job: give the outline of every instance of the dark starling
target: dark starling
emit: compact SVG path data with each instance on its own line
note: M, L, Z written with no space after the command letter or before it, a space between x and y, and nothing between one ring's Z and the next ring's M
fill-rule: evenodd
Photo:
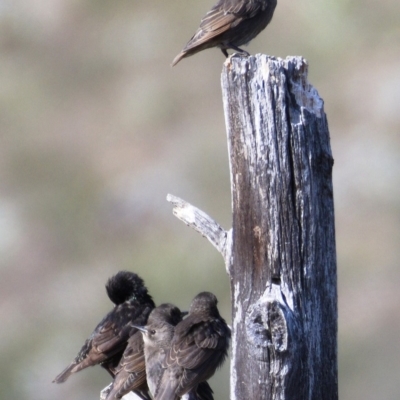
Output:
M193 55L202 50L213 47L219 47L224 55L228 57L227 49L232 49L248 56L249 53L238 47L247 44L261 32L268 25L272 18L278 0L220 0L205 16L201 21L200 26L194 35L179 54L175 58L172 63L172 66L176 65L181 59Z
M151 392L154 397L158 385L163 375L166 371L163 365L166 353L170 350L171 342L174 335L175 326L182 321L182 316L188 313L183 313L175 306L171 304L162 304L151 312L145 327L138 327L143 333L145 345L146 371L148 384ZM213 400L213 391L207 382L202 382L195 388L185 395L185 399L190 400Z
M193 299L188 316L175 327L174 335L169 349L166 354L163 366L166 370L158 384L154 398L158 400L175 400L196 389L213 375L218 367L220 367L226 358L231 334L229 328L217 309L217 299L212 293L202 292Z
M155 305L144 284L143 280L135 273L125 271L121 271L109 279L106 285L107 292L110 299L116 306L108 313L98 325L90 336L85 342L79 353L70 365L55 378L53 382L60 383L64 382L72 374L92 365L101 364L113 377L115 374L115 370L126 347L129 337L133 335L138 330L132 324L143 325L146 323L148 316Z

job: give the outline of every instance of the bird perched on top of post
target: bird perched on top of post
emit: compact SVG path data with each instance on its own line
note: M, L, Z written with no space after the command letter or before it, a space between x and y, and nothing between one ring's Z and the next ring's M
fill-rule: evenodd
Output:
M278 0L220 0L205 16L201 21L199 28L191 39L173 61L172 66L176 65L181 59L193 55L202 50L213 47L219 47L224 55L228 57L227 49L232 49L244 54L249 55L249 53L238 47L248 43L260 33L268 25L272 18Z
M126 271L121 271L109 279L106 285L107 294L115 306L100 322L86 341L76 357L69 366L56 377L53 382L60 383L65 382L70 375L90 366L99 364L103 367L113 376L115 375L115 369L127 345L128 340L137 330L132 324L143 325L146 323L148 316L155 305L143 281L137 274Z
M217 298L211 292L202 292L195 297L191 304L188 316L176 326L170 347L166 353L163 365L166 369L157 387L154 398L156 400L175 400L193 391L200 392L200 385L205 383L223 363L226 357L231 334L229 328L217 309Z

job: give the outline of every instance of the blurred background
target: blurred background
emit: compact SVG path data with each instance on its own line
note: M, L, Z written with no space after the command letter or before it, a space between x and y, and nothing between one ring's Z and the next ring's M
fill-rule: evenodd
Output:
M165 196L170 192L201 208L228 229L231 221L229 172L220 85L223 56L218 49L207 50L170 68L171 61L196 30L200 20L215 0L195 1L191 0L149 1L139 0L0 0L0 359L0 399L99 399L99 392L110 380L100 368L89 368L58 387L50 381L72 360L88 335L111 306L103 287L107 279L121 268L140 273L157 303L171 301L186 310L193 296L204 289L217 293L222 315L230 322L229 284L221 256L205 239L173 217ZM400 399L400 289L400 39L399 0L365 1L279 0L272 24L251 43L247 50L279 56L302 55L309 61L309 79L325 101L334 158L334 183L339 284L339 379L341 400ZM217 399L228 399L228 365L211 380Z

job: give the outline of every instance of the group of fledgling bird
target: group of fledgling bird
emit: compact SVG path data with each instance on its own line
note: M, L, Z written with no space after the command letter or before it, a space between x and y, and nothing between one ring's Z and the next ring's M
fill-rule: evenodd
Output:
M224 361L227 355L231 333L229 328L217 309L217 299L211 292L202 292L193 299L188 312L182 312L174 305L167 303L156 307L142 279L133 272L121 271L107 281L106 288L109 297L115 306L103 319L88 338L72 363L52 381L61 384L72 374L90 366L100 365L112 375L113 381L104 397L108 400L117 400L132 391L142 399L171 400L182 398L193 400L213 400L213 392L207 381Z
M108 280L106 287L109 298L115 305L114 309L106 315L86 341L73 362L53 380L57 383L62 383L72 374L92 365L100 365L112 375L113 381L106 393L106 400L119 399L133 390L141 399L172 400L183 398L190 400L213 400L213 392L207 381L224 361L227 355L231 333L229 328L218 312L216 298L212 293L202 292L193 299L188 313L184 313L172 304L163 304L156 307L141 278L134 273L122 271ZM195 34L173 61L172 65L176 65L181 59L208 48L218 47L227 58L229 48L246 55L250 55L239 47L249 42L265 28L271 20L278 0L221 0L206 14Z

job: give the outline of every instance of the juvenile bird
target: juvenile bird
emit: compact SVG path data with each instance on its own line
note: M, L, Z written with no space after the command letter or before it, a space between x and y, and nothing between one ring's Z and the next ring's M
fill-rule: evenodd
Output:
M166 303L159 306L152 311L145 327L137 327L142 331L145 345L146 372L148 385L153 396L156 395L157 388L166 370L163 365L166 353L169 351L174 333L175 327L187 313L181 311L174 305ZM185 400L213 400L213 391L207 382L202 382L184 396Z
M176 326L170 347L166 352L163 367L167 369L163 374L157 386L154 396L155 400L175 400L191 393L193 396L200 391L203 384L208 386L206 382L223 363L226 357L231 334L229 328L217 309L217 299L211 292L202 292L193 299L188 316ZM212 399L212 391L211 397L207 397L209 393L205 390L206 394L196 398Z
M200 51L213 47L219 47L224 55L228 57L227 49L232 49L244 54L249 55L249 53L238 47L248 43L260 33L271 21L278 0L220 0L205 16L201 21L199 28L194 35L179 54L175 58L172 63L172 66L176 65L181 59L195 54Z
M163 360L165 355L162 345L158 346L158 340L162 341L163 345L166 341L169 347L175 325L182 320L182 314L178 308L170 304L164 304L152 310L148 318L147 323L148 329L142 326L134 326L139 330L149 335L143 336L141 332L135 332L129 339L128 344L115 371L115 377L106 400L114 400L122 398L124 395L133 390L137 391L144 388L147 373L147 383L151 392L156 383L159 376L159 370L161 367L161 359ZM150 343L153 344L151 352L151 356L145 363L144 342L144 336L148 342L147 337L151 337ZM157 345L153 333L153 328L157 328ZM172 335L169 333L172 329Z
M86 341L76 357L69 366L56 377L53 382L61 383L67 380L70 375L83 369L100 363L113 377L115 374L115 370L126 347L129 337L133 335L138 330L132 324L143 325L146 323L148 316L155 305L143 281L137 274L126 271L121 271L109 279L106 286L108 296L115 306L100 322Z
M144 344L141 332L137 331L129 338L127 346L120 360L119 364L115 367L113 371L115 375L114 380L108 390L108 394L105 400L114 400L121 399L126 394L133 391L143 399L151 399L146 379L146 369L144 351Z
M148 385L151 393L154 395L156 390L157 385L164 371L162 364L164 360L166 352L170 347L175 327L182 319L182 313L176 306L166 303L155 308L150 314L147 323L145 327L137 327L143 332L144 346L144 351L146 363L146 370Z

